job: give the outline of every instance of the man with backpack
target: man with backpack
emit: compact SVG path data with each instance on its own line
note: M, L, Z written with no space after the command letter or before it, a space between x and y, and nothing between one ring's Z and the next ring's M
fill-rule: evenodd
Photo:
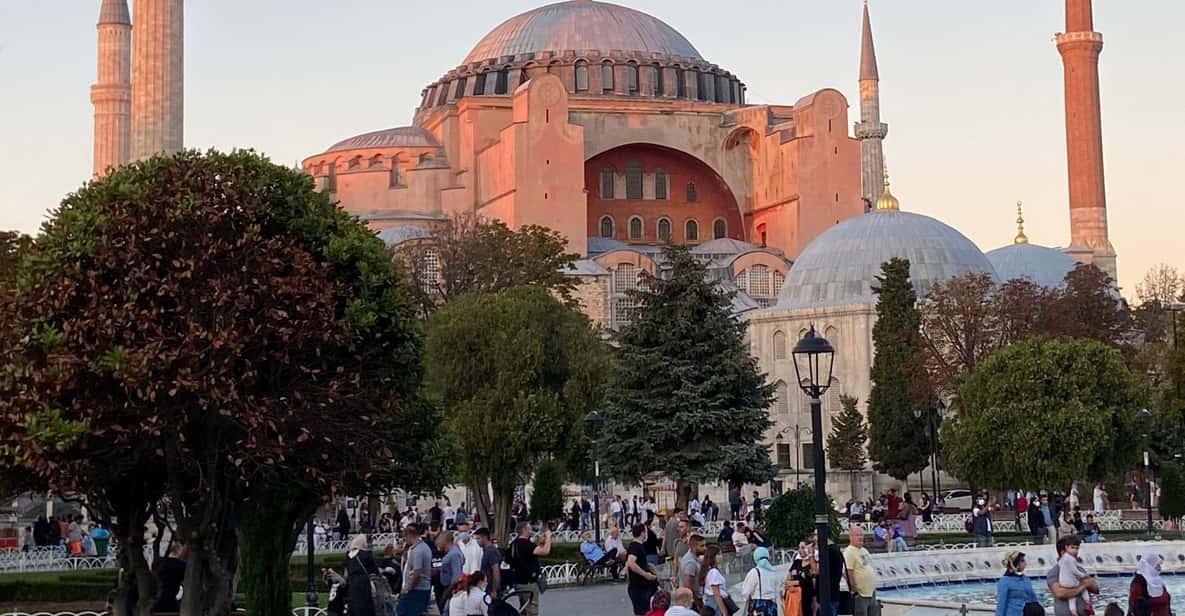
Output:
M537 557L549 555L552 544L552 536L550 531L544 529L542 545L536 545L532 538L533 531L529 522L520 522L517 527L517 536L511 543L508 553L507 561L511 569L511 576L515 591L523 593L520 597L520 608L521 616L538 616L543 588L540 583L542 570ZM541 528L547 528L541 524Z

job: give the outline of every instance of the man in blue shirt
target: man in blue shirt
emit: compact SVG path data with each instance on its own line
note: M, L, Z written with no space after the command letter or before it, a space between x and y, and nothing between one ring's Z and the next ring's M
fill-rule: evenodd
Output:
M585 531L581 536L581 543L580 548L581 552L588 562L593 566L614 564L617 557L617 548L611 550L607 553L603 550L593 541L591 532Z
M425 611L430 600L432 550L421 540L422 530L418 524L410 524L403 530L404 545L408 546L404 558L403 584L396 608L396 616L418 616Z
M1057 521L1052 512L1047 494L1043 492L1040 497L1040 511L1042 515L1044 524L1044 530L1047 534L1047 543L1052 544L1057 544Z
M438 549L446 554L441 561L440 574L440 581L444 591L437 599L438 608L444 616L448 616L448 599L452 588L464 571L464 555L459 545L454 542L453 533L449 531L442 531L437 537L436 544Z

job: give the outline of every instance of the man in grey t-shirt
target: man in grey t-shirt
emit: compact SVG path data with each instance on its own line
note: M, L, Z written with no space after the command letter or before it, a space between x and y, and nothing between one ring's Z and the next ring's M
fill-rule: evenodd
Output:
M701 568L700 559L706 551L704 538L697 534L691 534L688 539L688 552L680 559L678 586L688 588L692 590L696 598L702 598L703 588L700 582L700 575Z
M421 540L422 530L418 524L411 524L404 528L403 535L405 549L404 560L403 585L396 608L396 616L419 616L427 607L430 600L431 586L431 572L432 550Z
M1084 590L1088 590L1093 593L1099 593L1099 588L1093 577L1083 577L1078 586L1070 588L1062 586L1058 583L1060 569L1057 561L1047 574L1046 581L1051 593L1054 597L1054 616L1071 616L1069 600L1077 601L1075 613L1080 614L1085 614L1085 603L1081 596ZM1057 557L1059 561L1065 551L1069 541L1076 538L1072 536L1059 539L1056 544Z

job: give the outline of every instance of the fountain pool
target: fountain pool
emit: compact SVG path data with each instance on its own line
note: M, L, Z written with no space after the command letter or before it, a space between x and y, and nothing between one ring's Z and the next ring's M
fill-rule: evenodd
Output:
M969 581L922 585L878 590L878 596L884 599L920 600L977 605L994 604L996 599L996 583L992 581ZM1099 576L1100 592L1094 601L1096 612L1101 614L1108 602L1116 601L1126 609L1128 592L1131 576L1108 576ZM1174 575L1166 574L1164 577L1168 591L1173 598L1172 604L1177 612L1185 609L1185 575ZM1046 607L1052 607L1052 598L1045 583L1044 577L1032 579L1034 589Z

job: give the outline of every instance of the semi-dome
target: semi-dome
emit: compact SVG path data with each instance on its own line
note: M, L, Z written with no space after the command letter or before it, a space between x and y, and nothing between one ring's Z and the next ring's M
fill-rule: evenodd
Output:
M988 252L986 256L993 266L1000 281L1006 281L1021 278L1025 278L1038 285L1050 288L1058 288L1064 285L1064 277L1076 267L1077 263L1072 257L1057 249L1026 243L1014 243Z
M688 40L671 26L648 14L618 5L590 0L570 0L540 7L513 17L498 26L481 39L465 59L466 64L508 56L546 51L561 52L568 50L598 50L606 54L612 49L628 52L657 53L701 60L700 54Z
M330 147L327 152L343 151L356 149L373 148L412 147L438 147L438 144L432 134L422 128L414 127L398 127L366 133L349 138L339 142Z
M408 241L418 239L428 239L432 237L432 232L428 229L422 227L411 225L398 225L383 229L377 234L380 239L389 246L393 247Z
M934 282L971 273L995 273L992 265L976 245L958 231L936 219L916 213L889 209L874 211L848 219L828 229L809 244L793 264L779 295L778 308L801 308L876 303L872 288L883 263L893 258L907 258L911 263L910 277L920 299L926 294Z

